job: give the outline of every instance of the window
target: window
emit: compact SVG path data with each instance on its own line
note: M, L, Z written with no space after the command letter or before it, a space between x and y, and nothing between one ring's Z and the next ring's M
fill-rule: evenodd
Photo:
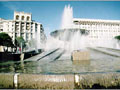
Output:
M0 31L3 31L3 29L0 29Z
M26 29L29 30L30 28L30 24L28 22L26 25Z
M18 26L19 26L19 22L16 22L15 25Z
M17 14L16 16L16 20L19 20L19 16Z
M24 33L21 33L21 35L24 39Z
M77 26L79 23L78 21L74 21L74 22Z
M17 33L15 33L15 37L17 37Z
M24 16L22 16L22 20L24 20Z
M42 31L44 30L40 30L40 33L44 32Z
M28 22L30 19L30 17L28 15L27 18Z
M26 38L27 42L29 38L29 34L27 33L26 33Z

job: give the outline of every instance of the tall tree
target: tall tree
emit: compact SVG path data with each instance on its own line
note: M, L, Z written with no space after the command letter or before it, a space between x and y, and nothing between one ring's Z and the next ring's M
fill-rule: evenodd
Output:
M12 39L7 33L3 32L1 33L0 34L0 46L6 46L8 50L8 47L12 47L13 49L14 45L12 41Z
M21 47L21 44L23 49L26 47L26 43L24 39L22 38L24 37L19 36L21 37L16 37L15 42L15 46L17 47Z
M10 47L14 47L14 45L12 41L12 39L7 33L3 32L1 33L0 34L0 45Z
M115 39L120 40L120 35L116 36L115 35Z

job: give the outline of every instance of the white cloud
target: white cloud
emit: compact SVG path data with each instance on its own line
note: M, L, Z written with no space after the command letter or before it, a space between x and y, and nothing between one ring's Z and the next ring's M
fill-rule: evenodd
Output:
M18 7L18 3L6 2L7 3L2 3L3 6L8 8L13 11L17 11L18 9L17 5Z

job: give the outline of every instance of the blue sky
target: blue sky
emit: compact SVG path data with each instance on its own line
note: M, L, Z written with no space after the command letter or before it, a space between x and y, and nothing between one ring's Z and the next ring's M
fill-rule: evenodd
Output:
M97 19L101 19L120 20L120 1L13 1L9 1L3 2L5 1L1 1L0 4L0 18L9 19L13 19L13 15L14 11L21 11L28 12L32 13L32 19L43 24L45 31L46 34L48 35L50 32L60 28L62 15L65 5L66 5L70 4L73 8L74 17L77 18L86 18Z

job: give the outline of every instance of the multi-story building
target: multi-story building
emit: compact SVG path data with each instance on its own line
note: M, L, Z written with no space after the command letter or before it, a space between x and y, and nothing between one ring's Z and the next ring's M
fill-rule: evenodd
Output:
M85 19L75 18L73 19L74 27L74 28L78 28L87 30L89 32L88 39L89 42L88 43L93 45L94 44L98 46L101 46L101 44L103 45L108 44L106 45L111 44L112 41L110 40L114 39L115 36L120 35L120 20L107 20L91 19Z
M43 41L46 37L44 33L44 29L41 23L36 22L33 20L32 19L32 14L30 13L18 12L14 12L14 18L13 20L9 20L1 19L0 17L0 32L4 32L8 33L11 37L13 41L14 41L16 37L22 36L26 42L30 41L31 39L36 38L37 35L37 39L42 41L42 39Z

